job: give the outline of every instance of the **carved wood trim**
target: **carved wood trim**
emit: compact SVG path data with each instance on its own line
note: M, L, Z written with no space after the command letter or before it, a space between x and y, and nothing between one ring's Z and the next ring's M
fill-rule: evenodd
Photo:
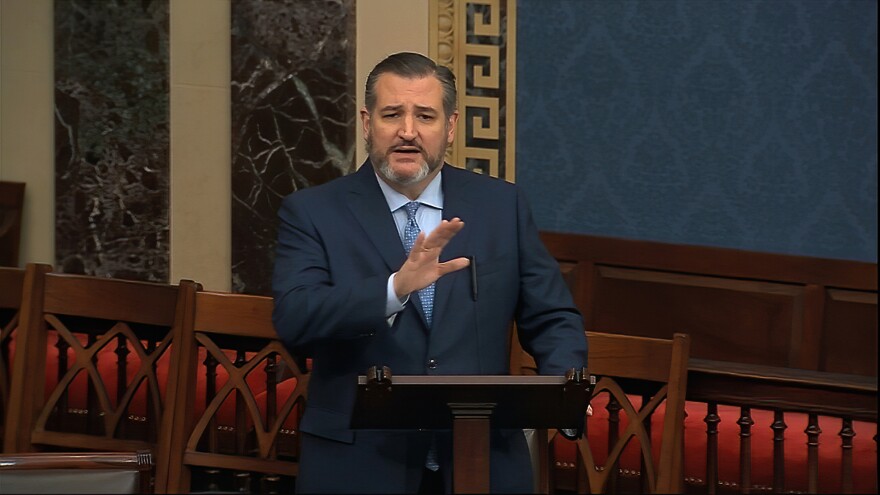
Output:
M840 260L574 234L542 232L542 240L556 259L590 330L666 338L670 332L689 332L692 337L692 355L698 358L876 377L877 319L877 264Z
M429 55L439 63L451 69L456 76L459 99L459 123L454 144L447 150L447 160L454 165L505 179L511 182L515 182L515 146L516 0L429 0Z
M229 359L219 345L207 333L196 333L195 338L218 362L220 366L228 375L228 380L216 393L193 428L186 447L187 453L198 452L198 444L210 426L211 420L220 410L228 397L238 391L246 406L248 414L253 422L257 443L258 457L268 459L283 425L297 404L305 399L307 382L299 371L294 370L298 381L293 392L287 397L281 409L271 425L267 425L260 412L254 392L250 387L247 380L249 374L273 355L278 356L291 367L295 367L295 361L280 341L272 340L247 360L242 366L238 366Z

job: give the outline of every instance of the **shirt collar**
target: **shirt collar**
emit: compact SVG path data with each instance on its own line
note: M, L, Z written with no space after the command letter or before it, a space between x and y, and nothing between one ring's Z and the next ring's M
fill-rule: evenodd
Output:
M421 194L416 200L422 204L441 210L443 209L443 195L441 185L442 169L432 180ZM409 198L393 189L376 173L376 178L385 198L390 211L393 212L401 208L406 204L410 202Z

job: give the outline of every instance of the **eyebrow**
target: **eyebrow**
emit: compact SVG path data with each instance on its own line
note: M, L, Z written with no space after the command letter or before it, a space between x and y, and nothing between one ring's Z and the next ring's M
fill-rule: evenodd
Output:
M429 106L421 105L415 105L415 109L418 111L438 113L438 110L433 107ZM381 112L388 111L395 111L403 109L403 105L387 105L378 110Z

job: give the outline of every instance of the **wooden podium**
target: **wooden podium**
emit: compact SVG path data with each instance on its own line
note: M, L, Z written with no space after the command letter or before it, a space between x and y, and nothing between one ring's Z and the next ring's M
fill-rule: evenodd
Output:
M490 426L497 428L581 428L583 424L590 396L590 378L585 369L569 371L566 376L451 375L441 376L424 376L420 375L392 376L389 368L371 367L364 376L358 376L358 389L352 425L356 429L453 429L453 493L489 493Z

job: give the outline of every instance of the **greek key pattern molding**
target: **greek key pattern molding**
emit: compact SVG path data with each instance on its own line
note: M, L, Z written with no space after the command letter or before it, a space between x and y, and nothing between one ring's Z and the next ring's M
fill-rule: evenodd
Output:
M430 55L441 64L450 68L457 77L460 118L455 143L447 152L448 161L463 168L505 179L511 182L515 182L515 56L516 0L430 0Z

